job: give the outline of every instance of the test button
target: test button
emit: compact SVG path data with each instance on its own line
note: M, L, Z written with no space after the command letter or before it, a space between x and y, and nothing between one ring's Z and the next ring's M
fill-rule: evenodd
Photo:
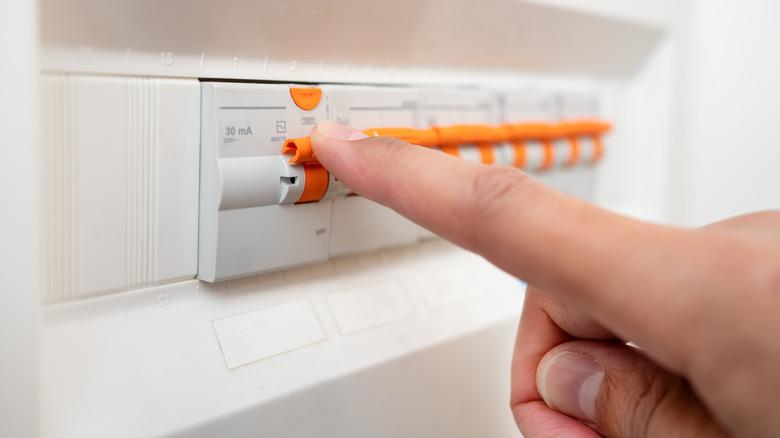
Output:
M315 109L318 105L322 96L322 89L315 87L292 87L289 89L293 102L301 109L307 111Z

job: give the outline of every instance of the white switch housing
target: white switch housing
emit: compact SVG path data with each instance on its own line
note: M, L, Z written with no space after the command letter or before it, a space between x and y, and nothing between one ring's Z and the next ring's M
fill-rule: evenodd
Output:
M327 259L331 217L331 201L324 201L310 204L292 205L302 187L303 176L299 167L288 166L280 154L285 138L308 135L317 122L326 118L326 105L323 101L315 108L308 111L299 108L293 103L288 85L217 83L203 83L202 90L200 217L198 279L215 281ZM281 177L295 178L295 184L283 184Z
M41 152L45 185L46 301L60 301L174 281L195 278L197 262L197 229L200 83L193 79L162 79L77 75L46 75L42 79L43 110Z

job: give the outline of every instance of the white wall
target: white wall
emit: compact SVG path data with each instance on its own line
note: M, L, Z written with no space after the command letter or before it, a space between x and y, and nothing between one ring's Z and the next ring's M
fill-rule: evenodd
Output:
M0 142L0 236L0 378L0 437L36 437L37 419L37 338L39 303L38 287L39 275L37 260L38 232L37 136L35 83L37 78L36 25L37 16L36 3L31 1L17 2L0 2L0 56L5 61L0 64L0 129L2 136Z
M673 171L670 196L671 220L691 225L699 225L725 217L762 209L780 208L780 70L780 2L765 0L734 2L723 0L694 0L692 4L686 64L677 67L686 69L678 98L680 102L677 139L672 157Z

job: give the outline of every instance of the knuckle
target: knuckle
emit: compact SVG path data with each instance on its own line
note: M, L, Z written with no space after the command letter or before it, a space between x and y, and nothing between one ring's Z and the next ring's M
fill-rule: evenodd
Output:
M473 178L466 199L468 203L467 207L471 211L481 215L485 214L490 215L497 213L501 209L512 203L511 199L525 190L527 185L528 175L514 168L494 166L480 169Z
M685 384L683 380L670 375L658 367L655 367L646 374L635 398L633 412L627 425L628 429L626 435L643 437L654 435L664 421L668 419L668 411L664 407L673 403L678 396L683 393L681 386Z
M385 150L388 154L398 154L410 145L409 144L399 139L392 137L379 137L372 140L377 144L377 145Z
M371 148L380 156L387 162L396 163L404 163L409 157L410 151L414 152L409 144L399 139L391 137L374 137L362 141L368 142L367 146ZM368 151L363 149L364 152L368 153Z
M763 260L769 259L767 265L764 283L764 290L768 296L775 296L780 290L780 257L767 257Z
M662 381L659 370L656 369L643 379L641 392L637 395L632 416L629 425L630 434L633 436L647 436L650 422L668 390L666 385Z
M471 223L486 223L506 213L507 208L517 202L518 197L527 187L528 176L519 170L507 167L492 166L490 167L481 167L465 185L459 213L464 220ZM478 247L481 241L481 233L478 228L474 228L462 236L462 245L473 250L479 251Z

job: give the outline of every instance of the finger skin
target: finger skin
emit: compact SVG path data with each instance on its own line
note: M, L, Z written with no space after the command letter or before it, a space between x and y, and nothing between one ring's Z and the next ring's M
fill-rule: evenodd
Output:
M453 242L478 253L506 271L576 306L612 333L641 345L646 353L666 369L687 376L709 407L723 407L722 418L734 430L751 430L758 434L780 429L780 416L773 415L780 391L780 373L775 372L780 359L780 346L774 338L780 327L777 311L780 286L780 247L757 243L731 232L720 232L709 229L683 230L643 223L602 210L549 189L516 169L470 163L430 150L387 138L373 138L356 141L333 141L315 129L311 142L322 164L354 191L391 208ZM753 405L740 402L755 399L767 400L763 405ZM757 414L767 421L754 422Z
M630 347L624 345L587 316L552 299L546 294L532 288L527 293L517 338L512 368L511 408L520 429L527 436L593 436L593 430L608 436L722 436L722 431L682 379L665 371ZM538 391L536 383L540 361L563 350L574 351L594 358L607 372L597 405L598 423L587 425L547 406ZM598 341L575 339L590 338Z
M549 189L522 172L507 167L478 165L428 149L385 138L340 142L328 138L314 129L311 142L320 161L352 190L389 207L453 242L482 255L504 270L580 306L601 324L622 338L634 340L665 366L679 372L689 371L692 352L711 347L702 338L712 339L712 327L730 327L736 294L767 294L780 280L780 257L724 234L688 231L642 223L605 211ZM657 315L664 315L664 324L657 324ZM757 302L748 297L742 304Z
M702 229L710 231L724 233L743 239L749 240L752 244L764 246L769 250L777 250L780 246L780 211L763 211L739 216L720 221L707 225Z
M547 353L541 362L564 351L576 353L590 358L606 371L596 403L596 422L590 426L604 436L671 437L723 437L727 435L723 428L718 424L682 378L666 371L635 348L613 341L574 340L558 345Z
M512 361L510 405L516 421L522 433L527 437L548 436L598 436L592 429L579 421L554 410L546 405L538 392L536 384L536 374L539 363L546 353L556 346L575 338L556 324L550 314L554 313L556 319L564 321L575 335L588 335L598 338L609 339L612 335L581 313L567 310L541 291L530 286L526 294Z

